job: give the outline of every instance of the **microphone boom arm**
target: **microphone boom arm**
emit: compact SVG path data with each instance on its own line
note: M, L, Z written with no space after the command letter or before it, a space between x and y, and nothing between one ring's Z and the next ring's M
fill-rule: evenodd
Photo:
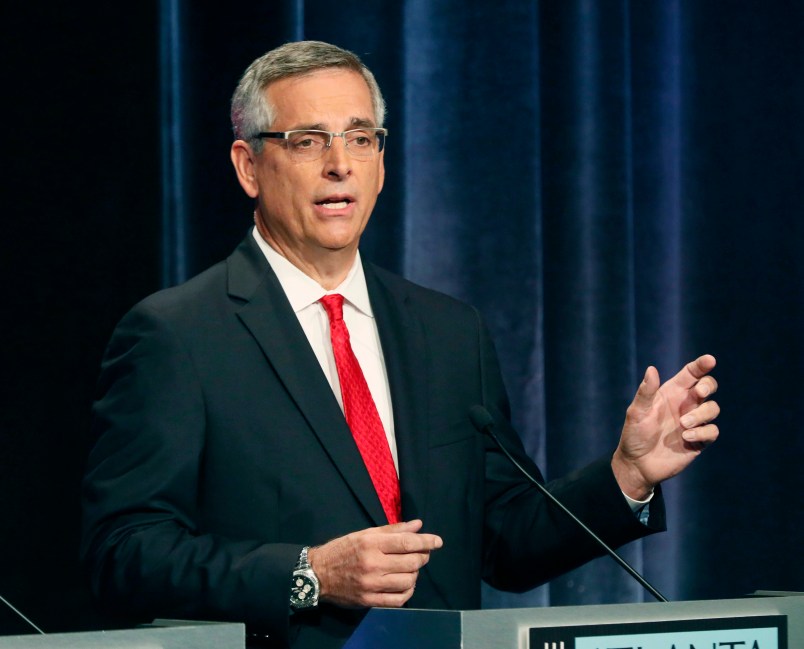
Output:
M575 522L579 526L625 570L633 578L658 601L667 603L669 601L626 561L619 555L584 523L579 519L540 482L533 477L513 456L501 442L493 429L494 421L489 412L483 406L473 406L470 410L470 417L476 428L488 434L513 465L552 503L556 506Z

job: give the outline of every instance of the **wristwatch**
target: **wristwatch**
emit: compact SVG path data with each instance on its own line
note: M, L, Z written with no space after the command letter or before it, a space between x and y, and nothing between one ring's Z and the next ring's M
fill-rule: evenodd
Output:
M290 599L290 605L293 609L298 610L311 608L317 606L320 590L320 586L319 581L310 564L308 558L308 554L309 546L305 546L301 551L300 555L294 570L292 577Z

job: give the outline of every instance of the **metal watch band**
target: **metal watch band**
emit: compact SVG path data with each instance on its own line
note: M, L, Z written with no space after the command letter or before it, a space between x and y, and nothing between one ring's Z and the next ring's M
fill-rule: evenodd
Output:
M309 563L308 556L309 546L304 546L301 551L295 567L295 569L305 569L311 567Z

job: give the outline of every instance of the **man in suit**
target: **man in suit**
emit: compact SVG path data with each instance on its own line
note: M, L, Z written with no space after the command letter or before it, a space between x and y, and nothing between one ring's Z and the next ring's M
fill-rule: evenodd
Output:
M235 137L230 156L242 188L255 201L254 228L229 258L181 286L159 292L137 305L118 325L105 355L93 420L94 441L84 485L84 556L98 601L133 620L166 617L245 621L249 631L278 646L339 647L370 607L478 608L481 578L499 588L525 591L598 555L600 551L515 470L499 449L473 426L468 413L475 404L487 408L505 445L537 475L510 424L507 400L493 346L475 309L361 261L357 246L383 184L384 103L373 76L353 54L322 42L288 43L256 60L245 72L232 101ZM717 435L712 356L702 356L661 387L656 369L649 368L630 408L615 454L551 484L549 488L608 542L616 546L664 528L660 482L684 469Z

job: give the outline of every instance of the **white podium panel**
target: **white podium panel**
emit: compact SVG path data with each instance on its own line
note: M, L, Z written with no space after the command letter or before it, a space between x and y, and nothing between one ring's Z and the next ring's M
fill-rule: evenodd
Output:
M804 596L791 596L662 603L602 605L467 611L438 611L395 609L372 609L344 649L490 649L580 649L587 646L596 649L648 647L645 642L622 644L624 637L638 638L637 632L658 634L661 630L666 634L656 646L672 647L674 635L680 639L675 646L687 649L692 632L704 632L708 629L721 629L721 639L694 642L694 647L728 647L730 641L735 649L752 649L752 643L740 644L736 638L748 637L767 638L754 628L779 626L778 642L766 644L764 639L758 641L757 649L804 649ZM614 643L615 630L622 637L617 644L605 644L604 637ZM531 643L531 638L550 638ZM634 631L630 636L624 630Z
M243 649L245 645L245 625L236 623L215 623L172 621L160 622L152 626L125 630L8 636L0 636L0 649Z

